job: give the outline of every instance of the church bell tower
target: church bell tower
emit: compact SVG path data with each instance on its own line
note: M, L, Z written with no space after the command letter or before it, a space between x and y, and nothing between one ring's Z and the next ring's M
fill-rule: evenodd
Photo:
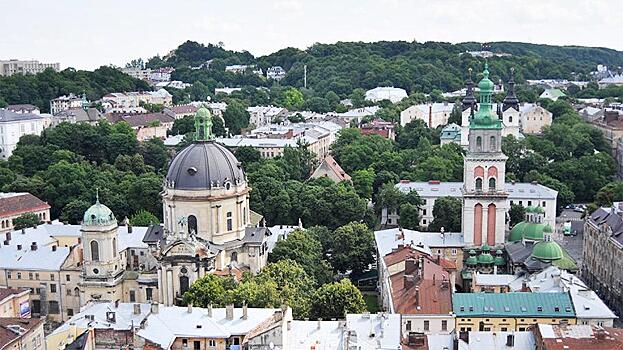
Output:
M492 99L494 84L489 78L488 66L485 62L483 78L478 85L480 92L480 107L470 118L468 132L468 152L464 159L463 215L462 222L465 243L469 246L480 246L485 243L491 246L503 244L505 237L505 214L507 210L507 199L508 195L505 190L505 165L507 158L501 151L503 125L493 108Z

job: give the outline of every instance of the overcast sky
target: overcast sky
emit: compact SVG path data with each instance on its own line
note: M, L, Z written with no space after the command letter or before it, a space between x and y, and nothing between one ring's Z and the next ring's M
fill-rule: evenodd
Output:
M12 1L0 0L0 59L17 58L61 63L62 68L71 67L92 69L107 64L123 65L134 58L165 54L186 40L208 43L223 42L228 49L247 50L256 55L267 54L288 46L305 48L316 42L400 40L464 42L469 41L516 41L551 44L597 46L623 50L622 23L623 1L619 0L373 0L217 0L36 0Z

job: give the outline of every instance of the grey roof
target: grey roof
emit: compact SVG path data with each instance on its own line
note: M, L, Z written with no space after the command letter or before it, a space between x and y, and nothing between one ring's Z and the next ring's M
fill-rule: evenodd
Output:
M162 225L158 224L157 225L153 225L149 226L142 240L142 242L149 244L155 244L159 241L163 240L164 238L164 229Z
M10 122L26 120L30 120L43 119L40 115L28 113L22 113L24 114L14 112L6 109L0 109L0 123L5 122Z
M166 178L167 186L176 189L197 190L224 187L228 181L234 186L245 182L245 176L240 164L232 153L224 147L213 141L195 142L188 146L175 156L170 165Z
M86 111L82 108L72 108L67 110L59 112L55 117L60 119L65 118L75 118L75 122L95 122L101 120L99 119L104 119L104 115L95 108L88 108Z
M463 182L401 182L395 185L401 191L407 193L413 190L417 191L420 197L451 197L462 198ZM540 199L557 199L557 191L540 184L532 183L511 183L507 182L505 185L509 200L524 199L524 198L531 199L539 198Z
M588 221L594 225L598 227L602 226L604 224L608 225L612 229L611 238L616 241L620 244L623 244L623 217L617 212L622 210L620 209L621 203L614 203L615 207L609 208L605 208L603 207L598 209L590 215ZM616 206L619 206L618 211Z

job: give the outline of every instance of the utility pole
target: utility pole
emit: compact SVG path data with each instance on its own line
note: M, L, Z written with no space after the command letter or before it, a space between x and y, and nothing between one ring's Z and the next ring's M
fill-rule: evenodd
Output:
M307 88L307 65L304 65L304 88Z

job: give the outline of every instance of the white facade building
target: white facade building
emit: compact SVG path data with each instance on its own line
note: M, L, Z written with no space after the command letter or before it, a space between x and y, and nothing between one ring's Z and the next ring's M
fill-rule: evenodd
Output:
M75 108L84 108L89 105L89 102L84 94L80 97L72 93L67 95L60 96L54 99L50 100L50 112L53 116L63 111Z
M42 63L36 60L20 60L12 59L10 60L0 60L0 76L10 76L16 74L37 74L43 72L45 69L50 68L56 71L60 71L60 63Z
M45 127L45 118L40 115L34 114L20 114L4 109L0 109L0 159L5 160L9 158L16 146L20 138L24 135L40 135Z
M430 128L436 128L439 126L446 125L454 107L454 105L447 102L441 103L430 103L411 106L404 110L400 114L400 125L403 126L416 119L422 120Z
M287 109L280 107L271 106L254 106L246 108L248 113L249 113L250 117L249 123L257 127L261 127L272 123L276 117L282 117L282 119L285 119L288 113Z
M278 81L282 80L286 75L286 71L280 66L274 66L267 69L267 77L268 79L272 79Z
M389 87L378 87L373 89L366 91L365 96L365 100L374 102L378 102L384 100L389 100L393 103L399 102L404 98L408 97L406 90L401 88Z

